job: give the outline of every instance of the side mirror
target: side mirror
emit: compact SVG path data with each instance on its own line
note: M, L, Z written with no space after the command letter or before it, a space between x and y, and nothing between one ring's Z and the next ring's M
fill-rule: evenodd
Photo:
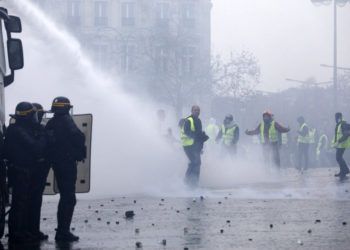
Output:
M19 39L12 39L12 38L7 41L8 57L9 63L9 67L11 70L15 70L22 69L24 65L23 53L23 49L21 40Z
M5 27L8 32L13 33L21 33L22 31L22 27L20 18L16 16L11 16L10 14L9 18L10 19L5 22Z

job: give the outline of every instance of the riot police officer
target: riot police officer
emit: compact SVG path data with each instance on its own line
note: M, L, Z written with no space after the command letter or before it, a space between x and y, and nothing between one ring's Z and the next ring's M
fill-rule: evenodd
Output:
M77 161L80 161L84 159L86 155L85 142L85 136L79 129L74 122L69 112L72 107L68 98L64 97L58 97L53 100L51 110L55 115L47 122L46 129L48 133L53 135L54 142L49 149L49 159L52 164L60 194L60 198L58 206L57 219L58 224L55 239L57 241L69 242L78 241L79 237L70 232L70 227L76 202L75 189L75 185L77 177Z
M10 162L12 189L12 203L9 218L9 243L26 243L36 241L39 239L29 232L28 209L30 197L30 190L29 185L30 181L30 177L39 159L43 158L44 151L46 146L46 139L45 135L36 131L36 127L38 123L37 115L31 103L27 102L21 102L16 107L16 111L14 116L15 122L8 127L5 138L5 157Z
M30 233L34 235L40 240L44 240L48 239L48 235L45 234L40 231L40 220L41 214L42 198L45 187L46 181L50 168L49 164L46 159L46 149L43 156L43 157L37 160L36 165L32 172L30 179L30 196L28 210L29 215L28 218L29 222L28 224L29 228L28 229ZM38 134L44 134L47 138L47 142L51 141L46 132L44 127L41 123L43 118L44 112L42 105L37 103L33 103L33 108L36 113L38 118L38 122L35 127L35 132Z

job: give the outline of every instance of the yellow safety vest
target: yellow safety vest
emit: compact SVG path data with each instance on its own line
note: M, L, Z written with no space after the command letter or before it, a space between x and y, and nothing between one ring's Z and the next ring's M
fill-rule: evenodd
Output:
M269 141L272 142L277 142L278 140L278 133L275 127L275 121L272 121L268 132L269 137ZM264 131L264 126L265 126L264 122L261 122L260 127L260 139L262 144L266 143L265 142Z
M207 135L208 135L210 140L215 142L215 140L217 136L219 129L220 128L216 125L214 124L210 124L206 127L205 131Z
M299 134L298 137L297 142L300 143L310 143L310 139L309 134L308 132L305 136L303 136ZM300 132L302 132L305 126L308 127L306 123L303 123L300 128L299 131Z
M180 134L181 138L182 144L184 147L193 145L194 143L194 139L189 137L185 134L184 128L185 122L183 126L182 126ZM192 117L185 118L190 122L190 128L193 133L195 130L194 121Z
M233 145L232 144L232 141L234 138L235 131L237 127L237 125L232 126L234 127L228 128L226 129L224 125L222 125L222 129L223 141L224 145L229 146Z
M338 125L338 127L336 135L336 139L334 139L333 143L335 143L335 147L338 148L350 148L350 137L346 138L348 139L341 143L339 143L339 139L342 138L343 134L342 133L342 125L345 124L345 121L342 121L340 125Z
M309 130L309 143L313 144L314 143L316 142L316 129L314 128L310 129Z

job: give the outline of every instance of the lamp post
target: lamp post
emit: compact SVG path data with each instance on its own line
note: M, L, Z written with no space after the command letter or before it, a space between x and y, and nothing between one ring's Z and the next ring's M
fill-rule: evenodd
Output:
M337 95L338 89L338 77L337 73L338 69L337 62L337 6L343 7L347 2L350 2L350 0L311 0L311 2L315 4L316 5L324 4L328 4L332 2L333 1L333 7L334 29L333 36L334 41L333 46L333 76L334 96L334 109L336 112L338 105Z

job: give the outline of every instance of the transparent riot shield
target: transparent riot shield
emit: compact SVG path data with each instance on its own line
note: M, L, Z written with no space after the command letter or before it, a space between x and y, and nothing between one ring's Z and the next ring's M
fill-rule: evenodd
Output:
M87 193L90 191L91 175L91 152L92 130L92 125L93 119L92 114L77 114L72 116L74 121L78 127L84 134L86 139L85 143L87 150L86 159L80 162L78 162L77 169L76 193ZM46 182L44 194L47 195L51 195L59 193L53 170L51 168ZM42 119L45 125L49 119L49 118Z

